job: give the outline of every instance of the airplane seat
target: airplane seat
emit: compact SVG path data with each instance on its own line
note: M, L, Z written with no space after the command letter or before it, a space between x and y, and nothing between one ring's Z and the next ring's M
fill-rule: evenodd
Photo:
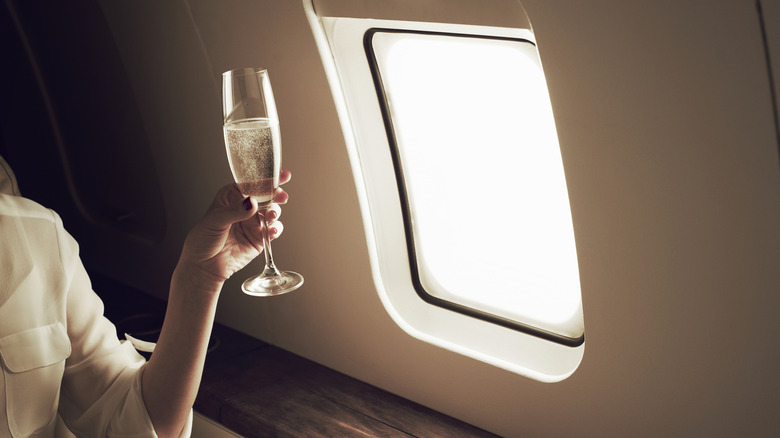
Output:
M4 68L1 74L6 88L5 98L0 105L0 129L3 133L3 155L17 170L22 189L27 196L59 212L71 232L80 241L88 241L94 234L93 227L112 230L136 239L152 242L160 241L165 236L165 215L154 163L139 112L120 57L97 1L80 2L76 5L40 5L36 2L10 2L2 6Z
M90 0L76 4L47 4L37 1L8 1L0 5L0 51L4 59L0 79L5 86L0 108L0 153L15 170L21 194L58 212L70 234L79 242L81 258L91 274L102 274L162 298L166 292L170 269L180 248L180 239L166 251L163 242L171 233L157 165L138 101L100 1Z

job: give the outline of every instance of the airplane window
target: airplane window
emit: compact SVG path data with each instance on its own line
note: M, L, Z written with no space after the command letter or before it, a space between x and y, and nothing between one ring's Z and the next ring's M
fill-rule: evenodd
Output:
M441 33L372 29L366 34L365 43L390 142L403 211L413 282L419 296L432 304L568 345L583 343L583 322L576 250L564 172L546 83L534 44L526 40Z
M331 90L355 181L375 289L383 307L400 329L423 342L540 381L557 383L576 371L583 357L585 345L583 314L576 252L567 188L552 110L534 34L521 4L511 0L493 2L472 20L446 14L450 9L437 8L438 2L421 2L418 8L399 8L380 2L343 2L339 0L302 0ZM476 7L474 2L460 2L461 6Z

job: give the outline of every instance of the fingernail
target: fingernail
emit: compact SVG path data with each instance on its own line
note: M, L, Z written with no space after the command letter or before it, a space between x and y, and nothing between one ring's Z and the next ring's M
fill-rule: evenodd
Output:
M275 227L271 227L270 229L271 233L271 235L275 235L279 232L278 231Z
M277 213L274 211L268 211L267 214L267 218L270 220L272 220L276 218L277 217Z
M247 197L243 202L243 207L244 205L245 210L249 211L252 210L252 204L251 199Z

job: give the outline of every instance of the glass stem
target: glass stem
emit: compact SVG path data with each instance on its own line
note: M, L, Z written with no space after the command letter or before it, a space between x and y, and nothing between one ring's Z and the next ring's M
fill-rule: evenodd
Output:
M263 277L280 276L280 273L276 267L273 259L270 235L267 221L264 213L263 212L261 222L261 227L263 242L265 262L265 267L262 275Z

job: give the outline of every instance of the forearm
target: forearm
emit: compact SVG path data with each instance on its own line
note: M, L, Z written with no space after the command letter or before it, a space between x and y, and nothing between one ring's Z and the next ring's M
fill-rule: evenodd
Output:
M154 352L145 368L142 383L143 397L150 417L159 437L178 436L188 416L197 394L212 328L221 283L200 281L179 265L173 275L164 324Z

